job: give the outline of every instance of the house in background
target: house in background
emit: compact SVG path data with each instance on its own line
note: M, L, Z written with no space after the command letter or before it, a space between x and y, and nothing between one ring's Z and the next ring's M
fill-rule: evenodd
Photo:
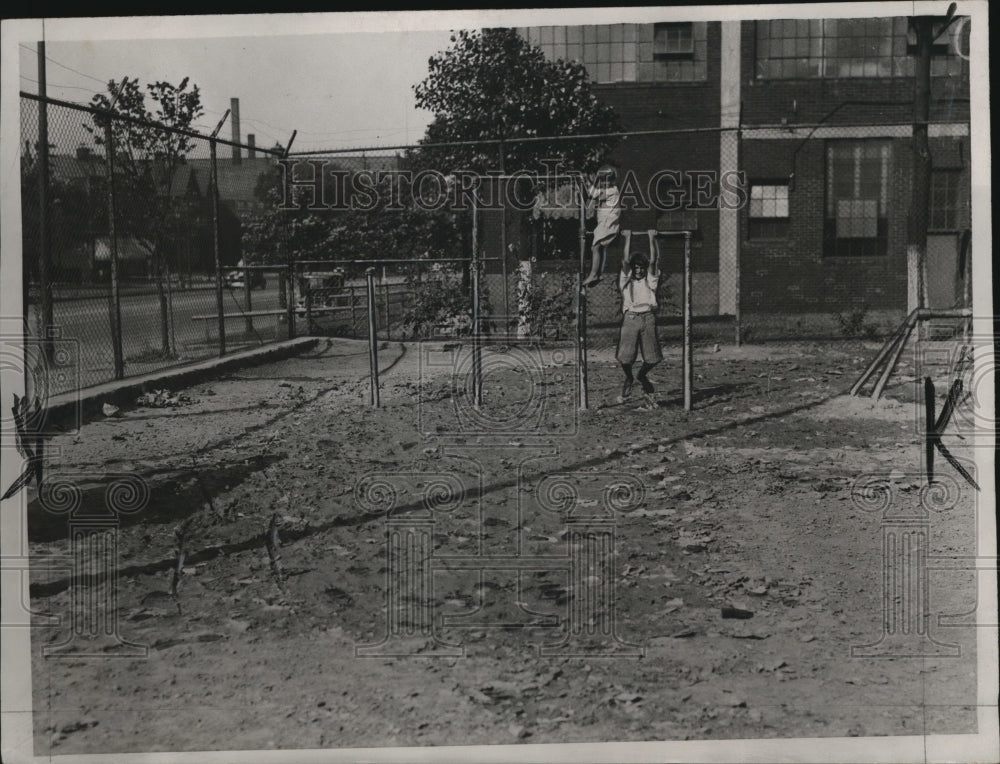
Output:
M72 242L62 247L57 229L53 243L53 261L58 281L107 279L107 234L106 169L103 155L81 145L74 154L52 153L48 159L54 187L63 187L75 195L67 202L77 207L86 207L89 213L84 230L75 230ZM172 234L168 236L167 255L171 270L184 276L214 272L215 264L211 226L210 159L189 158L179 163L164 194L171 196ZM264 208L255 194L261 176L274 171L274 160L269 158L244 158L238 165L220 157L218 164L220 243L222 266L232 266L241 259L241 219ZM127 232L119 232L119 260L123 267L122 278L149 278L152 268L148 252ZM52 225L59 230L69 225L59 217L59 197L53 200Z
M684 194L683 209L634 209L624 209L622 223L627 228L693 228L694 308L699 315L733 315L738 308L746 313L793 312L831 313L861 306L901 312L914 307L916 295L907 277L907 220L910 202L914 72L913 39L904 16L861 19L810 19L529 27L518 31L549 58L581 61L594 81L599 98L616 109L624 131L677 131L672 133L631 136L617 146L612 155L621 172L632 171L644 192L658 176L662 201ZM959 18L933 49L930 139L932 166L928 252L928 289L931 306L950 307L956 302L958 241L970 224L969 90L968 47L968 19ZM745 204L719 204L725 190L718 179L745 172ZM488 254L501 254L487 234Z

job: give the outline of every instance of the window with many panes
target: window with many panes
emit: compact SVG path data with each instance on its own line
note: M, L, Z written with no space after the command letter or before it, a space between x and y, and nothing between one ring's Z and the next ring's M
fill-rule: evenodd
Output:
M597 83L632 82L703 82L707 76L707 48L708 22L526 27L518 31L530 43L537 46L549 60L578 61L585 66L590 77Z
M931 172L929 208L930 217L929 224L929 229L939 231L952 231L960 229L961 219L961 171L956 169L939 169Z
M914 65L912 46L914 36L905 17L889 18L839 19L781 19L755 22L756 74L759 78L780 79L822 77L837 78L872 77L913 77ZM931 67L933 76L958 76L962 71L963 61L949 45L935 46Z
M693 23L658 23L654 25L654 44L653 51L655 59L692 59L694 52L694 46Z
M758 181L751 183L748 212L749 230L749 239L783 237L787 235L789 216L789 187L787 182Z
M888 239L888 201L891 153L891 143L886 140L839 140L828 142L826 150L826 200L824 230L824 254L831 256L866 256L886 254Z

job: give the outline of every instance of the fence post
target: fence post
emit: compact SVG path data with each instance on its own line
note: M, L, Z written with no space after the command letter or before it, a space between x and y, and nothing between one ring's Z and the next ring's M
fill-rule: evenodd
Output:
M683 387L684 407L685 411L690 411L692 407L693 368L692 349L692 280L690 250L691 233L688 229L684 234L684 259L683 292Z
M577 319L576 324L577 342L577 359L580 389L579 394L579 410L587 410L589 406L588 392L587 357L587 343L586 339L587 327L586 313L587 309L586 289L582 284L584 270L586 266L586 201L582 181L580 179L579 196L579 212L580 216L579 237L580 254L576 282Z
M472 311L473 389L474 397L473 402L474 408L479 409L482 404L482 353L480 341L480 310L479 287L479 272L478 261L474 255L471 267L472 301Z
M913 120L911 144L912 154L911 192L908 225L907 266L914 293L908 310L927 307L927 275L926 270L931 164L929 146L930 95L932 46L935 36L934 26L935 18L928 16L915 16L908 19L915 34L916 44L914 71ZM923 336L924 327L918 323L918 338Z
M508 223L507 208L507 194L510 178L505 178L499 181L500 187L498 191L501 195L501 273L503 285L502 290L504 325L504 335L508 337L510 330L508 268L508 236L507 227ZM499 164L501 175L505 175L505 150L502 132L499 145Z
M355 304L356 300L355 289L354 285L349 285L349 302L351 322L352 337L357 337L357 326Z
M742 316L741 295L742 261L742 210L738 209L736 213L737 217L737 234L735 246L736 250L736 263L734 320L735 326L735 347L742 347ZM742 102L740 106L736 136L736 164L738 173L742 172ZM742 179L743 175L738 176Z
M391 340L391 327L390 304L390 296L389 285L385 280L385 269L383 265L383 287L385 303L385 318L386 338Z
M302 276L303 295L305 311L305 321L306 325L305 334L310 335L313 330L312 297L312 291L310 282L308 276Z
M576 334L577 360L579 379L579 397L578 406L580 410L587 410L589 406L588 395L586 338L586 288L582 286L583 273L577 272L576 277Z
M213 244L216 286L216 302L218 321L219 355L225 355L226 349L225 326L219 228L219 219L217 177L217 145L214 137L210 142L210 190L213 226Z
M46 362L52 363L54 350L50 333L54 326L53 296L51 276L51 242L49 234L49 145L46 91L45 42L40 40L37 44L38 61L39 93L42 99L39 103L38 132L38 177L39 199L39 268L40 326L39 337L42 343Z
M296 335L295 315L296 289L296 273L294 264L290 258L287 263L286 292L287 290L286 305L286 316L288 331L288 339L293 339Z
M250 282L251 271L248 267L244 267L244 309L248 315L252 311L251 280ZM245 331L248 339L254 333L253 318L249 315L245 316Z
M478 339L479 286L478 281L478 250L479 242L478 219L478 199L474 192L472 200L472 228L471 237L472 248L470 260L470 285L472 292L471 308L472 314L472 368L473 402L474 408L478 409L482 404L481 375L481 360Z
M170 351L175 356L177 355L176 346L176 340L174 318L172 296L172 285L171 283L172 277L169 266L166 267L166 290L169 330L170 344Z
M110 321L115 379L122 379L124 375L123 343L122 336L118 253L116 225L116 202L114 178L114 144L111 117L109 112L104 128L106 155L106 172L108 217L108 245L111 288Z
M370 372L370 405L376 409L380 404L377 347L377 341L376 312L374 268L369 266L366 271L368 319L368 329Z

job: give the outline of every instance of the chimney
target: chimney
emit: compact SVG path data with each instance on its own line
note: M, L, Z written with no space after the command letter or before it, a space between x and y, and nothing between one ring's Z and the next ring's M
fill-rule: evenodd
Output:
M231 107L232 143L239 144L241 141L240 132L239 109L239 98L231 98ZM240 164L241 156L241 150L238 145L232 146L232 157L234 165Z
M255 145L255 134L248 134L247 138L248 150L248 158L252 160L256 158Z

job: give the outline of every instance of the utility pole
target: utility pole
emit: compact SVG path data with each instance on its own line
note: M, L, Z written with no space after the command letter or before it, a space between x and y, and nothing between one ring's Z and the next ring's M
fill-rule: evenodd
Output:
M909 23L916 36L914 83L913 122L911 144L912 169L911 184L911 198L908 225L907 267L909 275L910 308L926 308L926 267L927 225L929 212L930 156L929 150L928 127L930 115L930 73L931 47L933 39L933 17L919 16L909 18Z
M934 42L953 22L957 5L952 2L944 18L932 16L913 16L909 18L909 28L913 30L916 38L915 50L913 120L911 145L912 161L911 197L908 225L907 265L908 279L908 310L927 307L927 234L930 212L930 195L931 161L929 146L930 100L931 90L931 61ZM935 29L937 22L941 26Z

